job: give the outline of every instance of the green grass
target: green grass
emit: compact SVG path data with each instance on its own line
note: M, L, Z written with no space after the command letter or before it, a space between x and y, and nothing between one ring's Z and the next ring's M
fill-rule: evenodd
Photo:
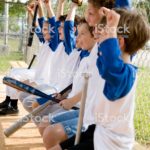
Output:
M13 51L11 51L10 54L6 55L0 56L0 73L3 74L7 72L10 68L10 66L9 61L14 60L22 60L23 58L23 56L21 52Z
M136 108L135 119L136 137L137 141L143 144L149 144L150 142L150 68L143 68L139 70L138 77L137 93L136 100Z
M8 39L9 51L18 51L19 47L19 44L20 42L18 38L13 38L15 39L10 38ZM3 45L4 43L4 41L1 37L0 39L0 45Z
M14 60L21 60L23 59L23 55L21 51L18 51L19 47L19 44L20 42L18 38L11 39L13 38L9 38L8 41L9 50L9 54L1 55L0 56L0 74L5 74L10 68L10 66L9 61ZM4 43L3 39L1 37L0 39L0 45L3 45Z

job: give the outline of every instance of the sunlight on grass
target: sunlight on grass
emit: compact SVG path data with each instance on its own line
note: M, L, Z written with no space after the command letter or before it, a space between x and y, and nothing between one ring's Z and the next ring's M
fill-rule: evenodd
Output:
M20 45L19 44L20 42L18 37L17 37L14 39L10 38L8 39L9 51L18 51ZM4 41L1 37L0 39L0 45L3 45L4 43Z
M23 59L23 55L21 51L18 51L19 47L19 43L20 43L19 39L17 37L13 39L11 38L8 39L9 50L9 54L1 55L0 56L0 72L1 74L5 74L10 68L10 66L9 61L14 60L21 60ZM4 43L4 41L1 36L0 41L0 45L3 45Z
M150 69L148 68L143 68L139 70L138 77L137 95L136 100L136 110L135 119L136 137L137 141L139 141L141 143L146 144L150 143Z
M10 66L9 61L14 60L22 60L23 58L23 56L21 52L17 52L14 51L10 52L10 54L1 56L0 57L0 74L5 74L10 68Z

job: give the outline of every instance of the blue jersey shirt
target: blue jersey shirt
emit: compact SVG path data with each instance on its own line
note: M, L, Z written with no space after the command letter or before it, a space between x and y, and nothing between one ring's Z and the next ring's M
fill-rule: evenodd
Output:
M50 47L52 51L55 51L59 43L58 38L58 31L56 27L56 22L55 17L51 17L53 18L48 18L48 21L50 25L49 28L50 35L51 37L49 42L48 40L49 44L49 48ZM40 42L45 43L45 41L43 37L42 31L44 20L45 22L44 17L43 17L38 19L39 27L36 27L35 32L38 37L40 41Z
M115 3L115 7L118 8L126 8L130 9L132 6L132 0L116 0Z
M132 87L134 83L136 76L137 71L137 67L134 66L130 64L125 63L122 59L121 56L121 51L119 47L118 39L114 38L111 38L106 40L99 45L98 52L97 67L99 71L100 76L106 81L105 83L104 90L104 94L109 100L114 101L118 99L123 97L128 94Z

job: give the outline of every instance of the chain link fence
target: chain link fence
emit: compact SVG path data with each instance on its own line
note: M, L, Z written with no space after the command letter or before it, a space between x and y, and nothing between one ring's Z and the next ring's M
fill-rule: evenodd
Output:
M3 74L8 73L10 68L10 64L9 62L13 60L22 60L28 63L26 64L29 64L32 59L33 55L37 53L37 51L39 48L39 42L36 36L34 36L33 43L32 47L31 48L27 46L28 41L29 27L27 23L27 18L23 17L22 18L14 17L10 17L6 19L5 16L0 16L0 73ZM8 28L6 33L5 31L6 21L7 23L8 21Z
M9 46L7 47L9 48L5 50L14 51L18 51L18 50L22 51L23 49L23 42L25 38L24 36L25 36L24 32L25 30L26 20L24 18L20 18L12 17L6 18L3 16L1 16L0 19L0 45L1 47L5 45ZM8 28L6 32L5 31L6 22L8 22ZM5 52L4 50L3 52L1 48L1 53L5 53Z

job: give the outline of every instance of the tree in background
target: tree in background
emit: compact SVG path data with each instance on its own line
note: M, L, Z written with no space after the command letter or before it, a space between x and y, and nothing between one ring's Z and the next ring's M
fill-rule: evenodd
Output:
M138 9L139 11L140 12L144 14L144 15L148 17L148 20L150 24L150 0L134 0L133 5L134 3L134 7Z
M18 2L16 3L10 3L9 6L9 16L13 16L18 17L24 16L26 11L25 6L25 4ZM0 0L0 15L3 16L4 14L4 9L5 1L4 0Z

